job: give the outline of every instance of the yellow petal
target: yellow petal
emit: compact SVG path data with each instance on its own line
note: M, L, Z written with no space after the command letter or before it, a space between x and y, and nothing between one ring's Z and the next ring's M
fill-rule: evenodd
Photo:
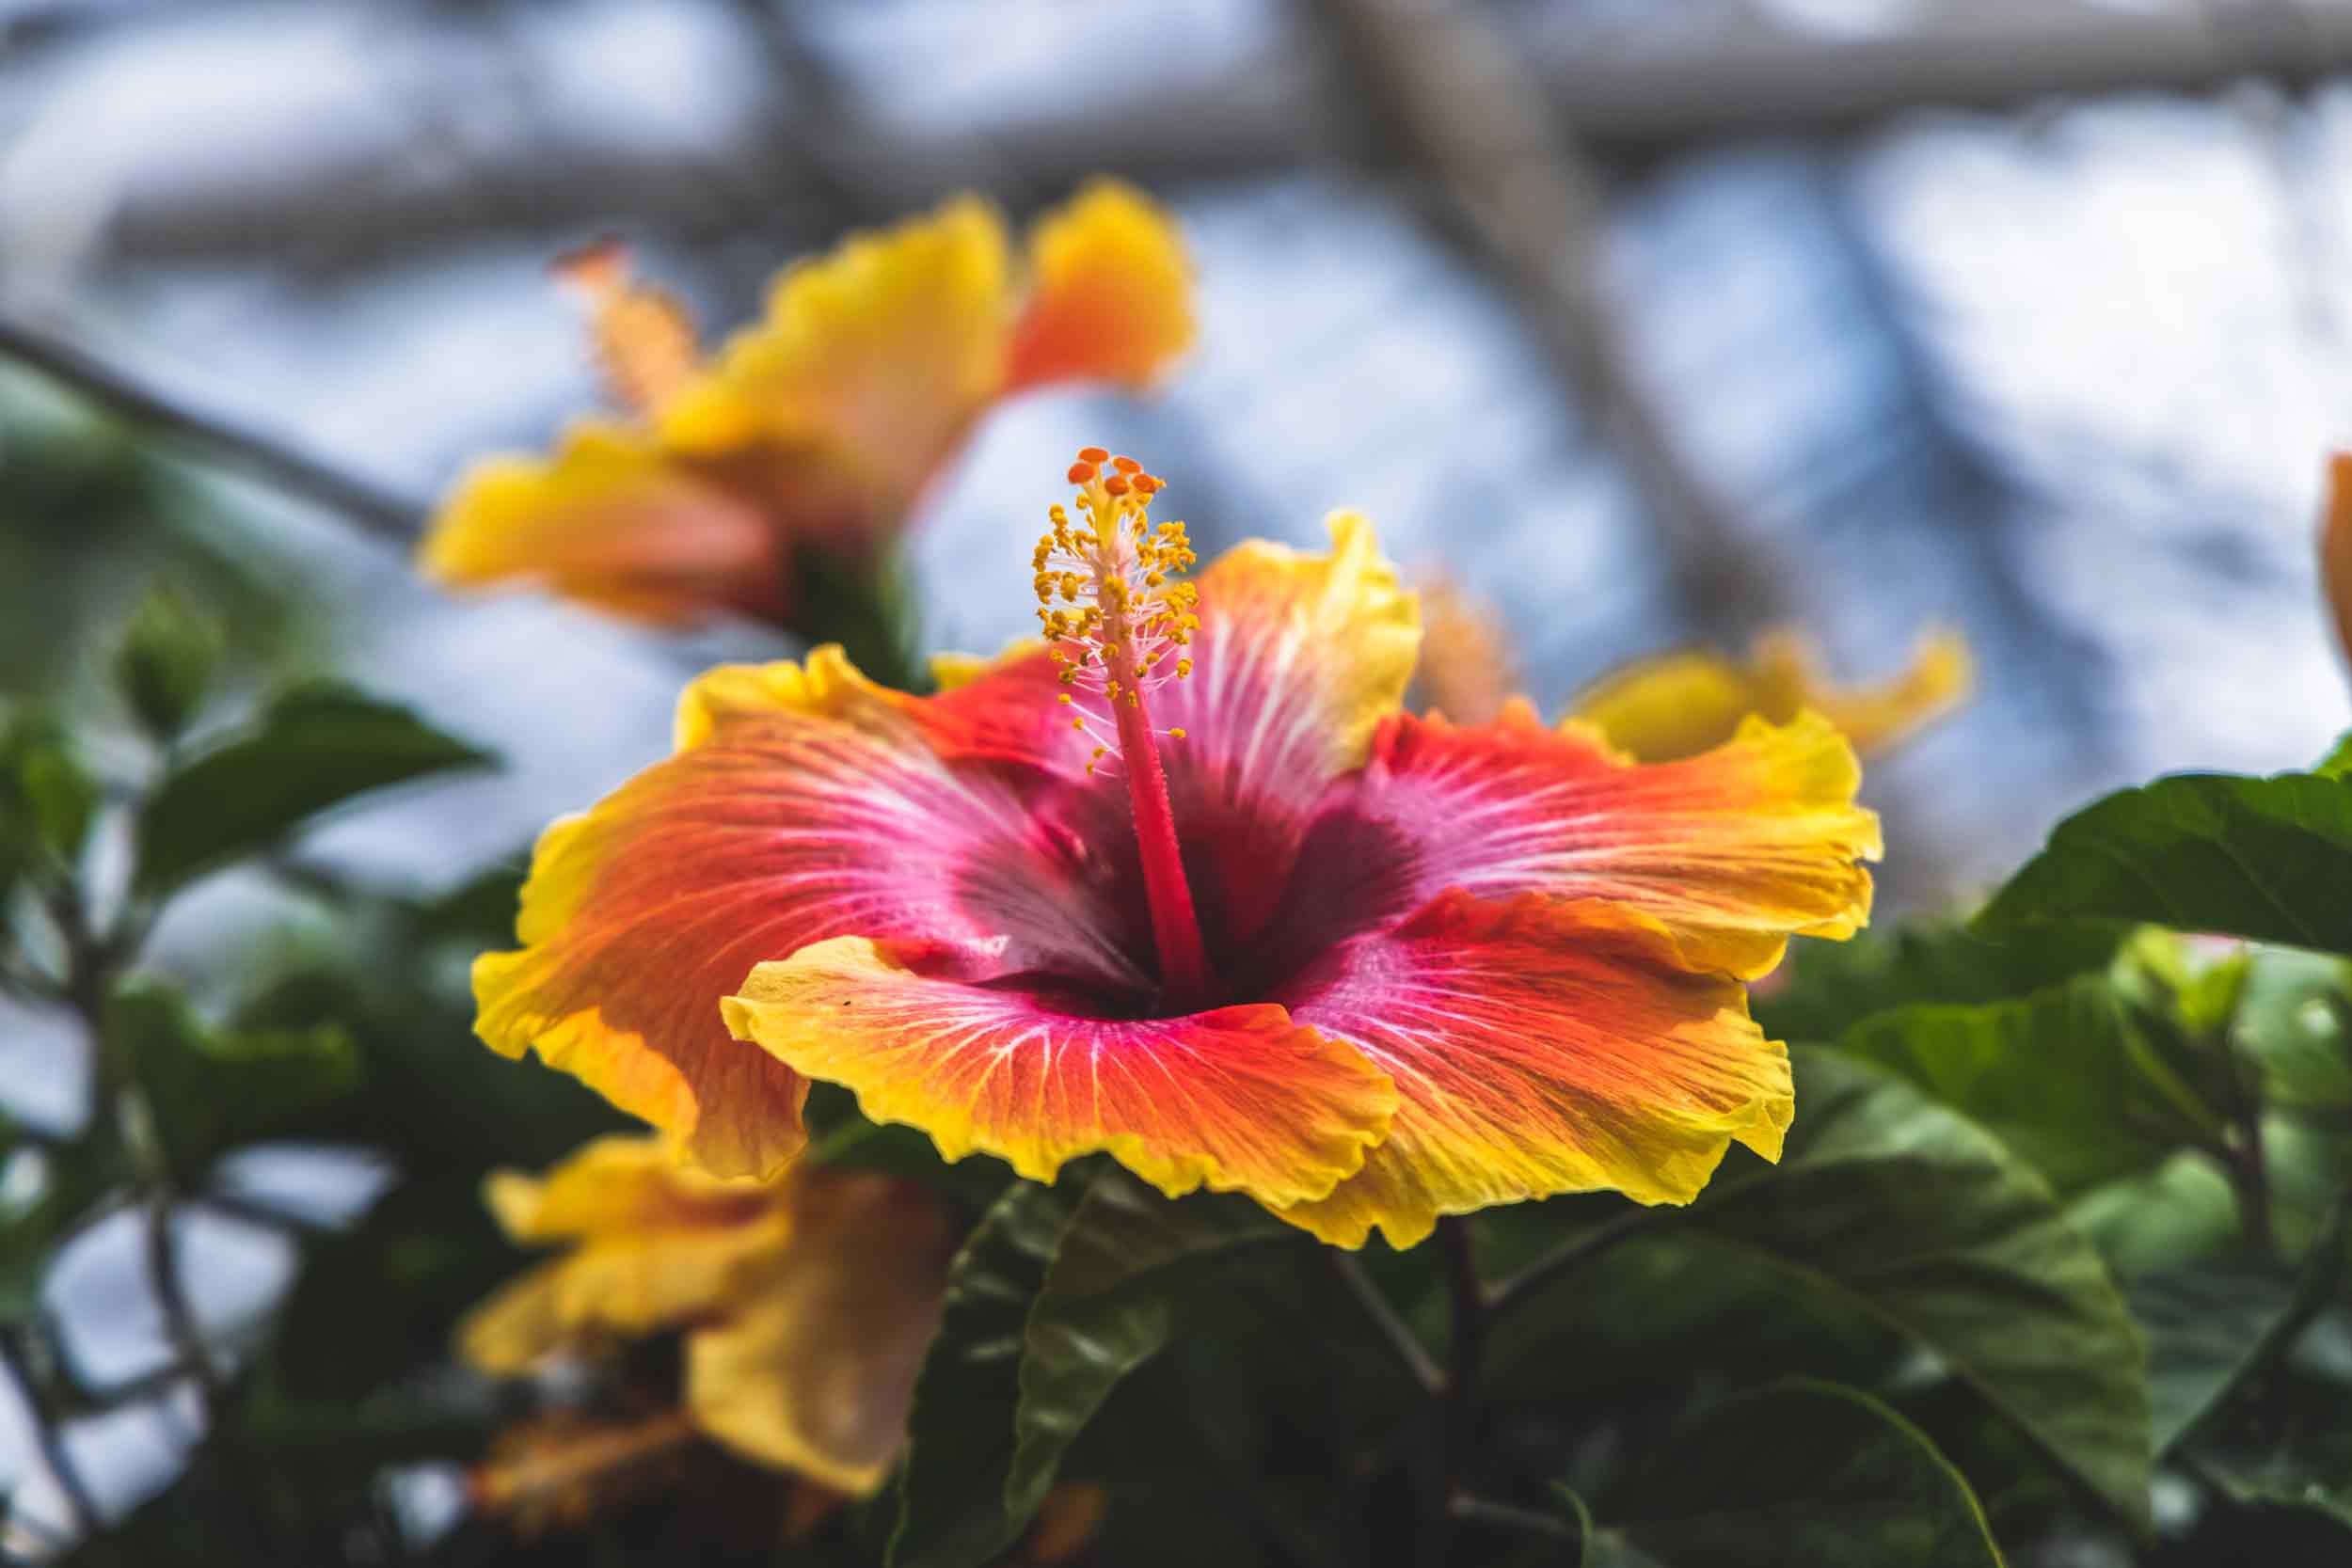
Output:
M1576 717L1598 726L1612 743L1645 763L1677 760L1705 752L1730 739L1750 714L1785 724L1808 708L1820 713L1865 754L1887 749L1959 705L1972 685L1972 664L1965 641L1954 632L1931 632L1921 639L1906 672L1876 685L1839 686L1823 675L1817 652L1796 632L1783 628L1761 637L1745 665L1696 649L1638 663L1605 678L1585 692L1575 705Z
M524 1243L733 1226L774 1206L773 1187L758 1180L718 1177L683 1162L676 1148L662 1138L616 1132L591 1141L540 1178L511 1170L493 1173L484 1186L486 1204L511 1238Z
M752 610L773 602L785 586L778 533L761 508L739 492L678 466L638 432L594 420L573 427L550 460L502 455L470 467L431 525L421 552L421 566L431 578L457 588L526 581L619 614L658 623L678 621L717 601Z
M710 374L679 393L665 409L659 430L663 445L683 453L721 454L763 442L819 445L838 452L885 501L904 509L982 406L1002 389L1012 308L1009 246L1001 218L984 203L966 198L888 230L851 237L828 256L800 263L782 274L772 288L766 320L728 342Z
M458 1330L460 1352L474 1365L493 1373L516 1372L557 1350L607 1337L636 1335L727 1308L783 1249L792 1234L787 1189L782 1184L717 1178L680 1163L675 1148L662 1139L639 1135L612 1135L591 1141L540 1179L511 1171L495 1173L485 1184L485 1199L504 1228L519 1243L579 1241L576 1250L514 1279L469 1315Z
M795 1239L744 1306L722 1322L689 1336L685 1397L696 1423L704 1432L756 1461L796 1472L826 1487L863 1496L878 1485L901 1446L914 1384L938 1320L953 1242L952 1228L938 1203L914 1184L880 1175L809 1169L797 1178L791 1209Z

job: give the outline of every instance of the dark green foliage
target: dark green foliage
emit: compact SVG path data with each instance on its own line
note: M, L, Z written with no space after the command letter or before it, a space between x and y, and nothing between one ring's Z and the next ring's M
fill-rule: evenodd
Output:
M138 888L150 896L166 894L205 870L278 844L312 818L364 793L445 772L488 766L490 754L434 730L403 707L375 701L338 683L311 683L282 693L246 727L177 767L154 790L140 817Z
M1054 1188L1017 1183L984 1215L953 1262L943 1321L915 1388L907 1460L898 1484L899 1513L887 1555L893 1568L937 1568L989 1561L1017 1538L1028 1516L1011 1513L1009 1490L1017 1441L1014 1425L1031 1309L1096 1172L1073 1168Z
M2104 920L2155 923L2185 931L2213 932L2352 955L2352 902L2343 896L2352 880L2352 781L2330 774L2288 774L2266 778L2196 774L2173 776L2107 797L2057 825L2046 847L2014 876L1976 921L1981 932L2010 932L2056 921Z
M1214 1266L1235 1249L1294 1239L1286 1227L1246 1199L1199 1196L1173 1205L1122 1170L1095 1180L1066 1230L1029 1315L1024 1338L1016 1422L1017 1450L1005 1488L1007 1513L1025 1518L1042 1501L1064 1455L1120 1379L1166 1348L1184 1327L1188 1308L1218 1285Z
M306 1029L217 1029L205 1025L178 995L153 983L135 983L118 991L107 1006L104 1023L112 1049L120 1052L152 1101L155 1128L173 1171L190 1178L230 1148L301 1130L309 1117L352 1090L361 1078L358 1053L352 1037L336 1023L321 1023Z
M2149 1447L2144 1354L2115 1286L2099 1256L2061 1214L2044 1183L1987 1132L1885 1075L1832 1055L1813 1054L1800 1065L1800 1118L1780 1168L1722 1178L1691 1212L1691 1223L1710 1241L1786 1270L1790 1289L1820 1291L1899 1330L1936 1355L1949 1375L2124 1516L2145 1514Z
M1796 942L1781 974L1752 998L1752 1011L1770 1035L1795 1041L1833 1041L1870 1015L1899 1006L1983 1005L2016 997L2108 966L2123 932L2117 925L2098 922L2041 927L2023 937L1981 935L1960 926L1914 922L1861 933L1846 942Z
M1714 1404L1661 1448L1606 1511L1607 1526L1596 1529L1580 1502L1565 1508L1572 1528L1581 1536L1583 1568L1997 1568L2002 1561L1978 1501L1961 1474L1927 1436L1887 1407L1855 1389L1802 1380L1752 1390Z
M2217 1120L2145 1038L2106 979L2089 975L2018 998L1976 1006L1914 1005L1878 1013L1850 1029L1837 1042L1840 1052L1892 1070L1987 1128L2062 1191L2069 1192L2147 1170L2186 1141L2209 1133Z

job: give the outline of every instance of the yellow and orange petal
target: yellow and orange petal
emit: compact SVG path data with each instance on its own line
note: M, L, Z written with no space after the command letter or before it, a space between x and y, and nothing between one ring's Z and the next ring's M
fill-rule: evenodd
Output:
M675 622L720 602L755 611L782 601L787 566L771 519L740 492L676 465L636 431L591 421L570 431L552 458L496 457L470 467L431 525L421 553L421 567L433 579L458 588L522 580L626 616L655 622Z
M850 1495L863 1496L877 1487L900 1449L915 1378L938 1322L955 1236L947 1216L937 1201L913 1183L876 1174L806 1168L795 1173L790 1206L795 1236L754 1294L724 1320L694 1331L687 1340L686 1402L698 1428L744 1456Z
M718 1006L754 967L824 938L859 930L975 944L1014 963L1077 958L1099 967L1123 963L1102 921L1084 919L1069 870L1047 860L1015 798L997 781L952 773L835 651L796 665L717 671L682 699L679 730L688 749L636 776L587 814L554 824L538 845L517 923L520 951L485 955L474 966L479 1034L510 1056L531 1051L682 1142L719 1175L771 1175L801 1149L806 1081L777 1059L729 1037Z
M1084 998L1013 985L979 986L923 972L908 955L854 936L819 943L756 970L725 1006L729 1028L803 1073L850 1087L867 1116L925 1130L950 1162L977 1150L1001 1157L1026 1179L1050 1182L1066 1161L1104 1150L1171 1197L1200 1188L1242 1191L1274 1207L1323 1197L1386 1135L1397 1090L1354 1049L1295 1024L1279 1006L1241 1006L1174 1018L1090 1017Z
M1403 1097L1387 1140L1327 1198L1283 1211L1283 1216L1335 1245L1359 1247L1375 1226L1399 1248L1421 1242L1440 1216L1563 1193L1614 1189L1643 1203L1685 1203L1697 1195L1733 1141L1776 1161L1794 1106L1787 1052L1749 1022L1741 985L1726 976L1689 973L1673 941L1652 920L1621 907L1527 895L1493 901L1454 891L1438 898L1397 930L1339 951L1292 987L1294 1015L1357 1044L1396 1082Z
M1784 627L1760 638L1744 665L1701 650L1684 651L1638 663L1602 679L1576 700L1575 716L1597 727L1613 745L1645 762L1678 761L1731 740L1742 720L1755 714L1775 723L1788 723L1805 709L1821 713L1865 754L1891 747L1963 703L1974 679L1967 643L1955 632L1931 632L1922 638L1906 671L1881 683L1845 686L1826 678L1818 651L1797 632Z
M1103 179L1090 183L1069 205L1039 221L1029 242L1029 294L1009 345L1007 380L1014 390L1059 381L1100 379L1140 389L1152 384L1195 339L1191 268L1176 226L1165 211L1130 185Z
M1688 967L1753 978L1775 967L1790 936L1850 937L1867 918L1872 882L1863 863L1882 852L1877 816L1852 803L1861 775L1851 746L1825 719L1807 713L1784 727L1747 718L1730 742L1686 761L1636 766L1576 721L1548 732L1521 704L1495 724L1465 729L1399 715L1382 732L1353 812L1415 844L1411 883L1392 895L1409 905L1456 886L1488 897L1526 892L1614 903L1656 921L1672 935Z
M818 445L836 451L882 497L908 505L974 417L1003 385L1006 341L1012 309L1010 260L1003 222L988 204L964 197L930 214L882 232L854 235L830 254L794 265L775 280L763 322L733 338L719 353L709 374L671 400L658 427L662 445L673 451L708 456L759 444Z

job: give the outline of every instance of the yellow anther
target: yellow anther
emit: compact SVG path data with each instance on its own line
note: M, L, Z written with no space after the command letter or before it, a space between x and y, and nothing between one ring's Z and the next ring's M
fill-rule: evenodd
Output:
M1178 655L1198 625L1198 589L1175 578L1195 558L1182 521L1152 519L1151 503L1166 485L1134 460L1089 447L1068 471L1077 490L1074 504L1048 507L1049 531L1037 538L1031 562L1039 619L1058 680L1057 702L1077 710L1072 727L1104 741L1102 705L1140 709L1152 684L1190 673L1192 659ZM1098 760L1117 748L1104 743L1093 753Z
M1187 732L1184 727L1173 727L1168 733L1171 737L1181 739L1185 738Z

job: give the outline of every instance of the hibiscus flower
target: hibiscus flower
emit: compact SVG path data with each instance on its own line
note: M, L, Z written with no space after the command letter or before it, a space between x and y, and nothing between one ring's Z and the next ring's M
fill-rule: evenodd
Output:
M705 360L682 309L666 295L632 282L625 256L610 245L579 255L564 270L592 305L599 351L620 415L574 423L549 456L495 456L468 470L432 524L421 555L427 575L457 587L530 581L613 613L670 625L727 609L795 629L881 567L924 491L995 402L1057 382L1095 381L1139 388L1150 385L1192 341L1189 269L1172 221L1140 193L1101 181L1035 227L1024 267L1015 268L1003 219L970 197L883 233L852 237L829 255L792 266L775 280L765 318Z
M1583 723L1546 727L1523 703L1471 727L1403 711L1419 640L1417 610L1359 515L1335 515L1327 554L1249 542L1188 581L1184 529L1151 517L1160 481L1093 448L1071 469L1075 509L1054 508L1031 562L1044 640L991 661L947 661L939 695L918 699L874 685L829 648L803 663L714 670L683 696L675 753L543 837L523 898L519 951L483 957L475 972L483 1037L510 1054L532 1050L679 1138L714 1171L772 1171L800 1152L808 1082L846 1085L869 1117L923 1128L950 1161L981 1150L1042 1181L1073 1157L1104 1150L1165 1193L1236 1189L1331 1243L1358 1246L1375 1225L1398 1246L1424 1238L1438 1216L1564 1192L1613 1188L1644 1202L1687 1202L1735 1140L1774 1159L1793 1110L1787 1052L1748 1020L1742 982L1772 969L1791 934L1847 937L1866 920L1878 838L1849 743L1821 717L1744 721L1726 743L1687 761L1640 767Z

